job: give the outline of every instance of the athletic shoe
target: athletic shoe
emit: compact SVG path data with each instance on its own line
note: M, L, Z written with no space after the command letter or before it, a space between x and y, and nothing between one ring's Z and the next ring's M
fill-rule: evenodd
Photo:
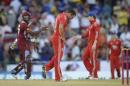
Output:
M89 79L93 77L90 75L84 79Z
M98 80L98 78L92 77L88 78L91 80Z
M121 80L123 78L119 77L118 76L117 80Z
M29 80L30 77L26 76L24 78L25 80Z
M30 80L28 79L32 76L30 75L28 75L26 72L26 76L23 78L26 80Z
M12 69L11 74L14 79L18 79L16 74L15 73L14 69L13 71Z
M63 82L67 81L67 78L64 78L64 77L59 81Z
M54 80L57 82L64 82L68 80L66 77L63 77L59 80Z

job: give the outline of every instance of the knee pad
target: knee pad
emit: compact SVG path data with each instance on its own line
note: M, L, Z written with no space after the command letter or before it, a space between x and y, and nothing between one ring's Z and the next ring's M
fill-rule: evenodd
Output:
M31 52L29 50L25 50L25 58L30 55L31 55Z
M25 60L27 63L31 63L31 54L29 50L26 50L25 53Z
M24 71L27 77L28 75L30 78L31 74L31 67L32 69L31 63L26 63L25 66Z
M26 58L26 63L31 63L32 59L31 60L31 55L28 55Z

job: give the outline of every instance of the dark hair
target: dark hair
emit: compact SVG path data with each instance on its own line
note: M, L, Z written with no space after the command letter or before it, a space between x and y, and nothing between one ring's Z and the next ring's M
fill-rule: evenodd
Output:
M76 12L74 10L70 9L66 11L66 12L70 13L75 16L76 14Z
M93 16L94 19L96 19L96 16Z
M96 14L94 13L88 13L87 16L88 18L89 16L95 18L96 20Z

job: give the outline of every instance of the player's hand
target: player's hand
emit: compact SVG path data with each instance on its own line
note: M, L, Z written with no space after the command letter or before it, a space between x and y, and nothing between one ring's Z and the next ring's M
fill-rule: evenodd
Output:
M44 31L48 30L48 26L42 26L40 27L42 31Z
M64 43L65 41L65 37L60 37L60 38Z
M92 46L92 50L95 50L96 49L97 41L98 40L95 40Z
M119 58L122 58L122 53L120 53Z
M94 43L92 47L93 52L96 48L96 43Z
M16 43L12 43L10 47L13 51L16 47Z

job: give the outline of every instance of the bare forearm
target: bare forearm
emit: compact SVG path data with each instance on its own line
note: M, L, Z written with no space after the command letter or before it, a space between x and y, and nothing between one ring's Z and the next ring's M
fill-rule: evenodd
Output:
M100 33L96 32L94 43L95 44L97 45L98 35Z
M17 43L17 37L14 42L12 43Z
M62 39L66 38L65 37L63 32L60 34L61 38Z
M28 32L33 36L37 36L38 35L43 31L47 30L47 27L41 27L43 28L38 31L33 32L33 31L29 29Z
M62 24L61 23L59 30L60 37L63 41L65 38L64 33L64 29Z

